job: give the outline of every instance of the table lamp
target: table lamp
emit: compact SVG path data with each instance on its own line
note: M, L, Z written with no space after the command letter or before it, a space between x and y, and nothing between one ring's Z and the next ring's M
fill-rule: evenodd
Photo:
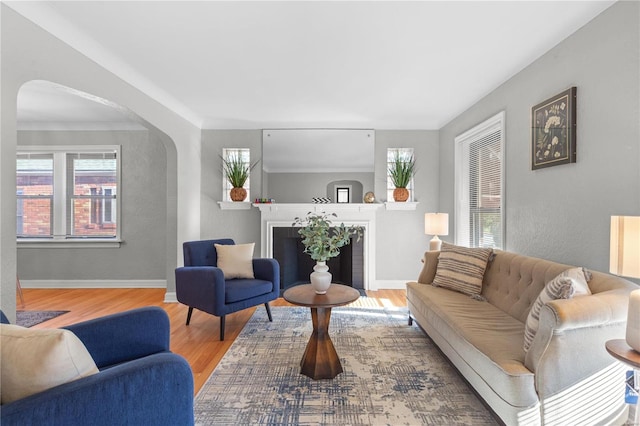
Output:
M436 251L441 249L442 241L438 237L438 235L447 236L449 224L448 214L444 213L425 213L425 234L429 235L433 235L433 237L430 241L430 251Z
M610 271L612 274L636 278L640 278L640 216L611 216ZM631 292L629 302L626 335L627 344L640 353L640 289Z

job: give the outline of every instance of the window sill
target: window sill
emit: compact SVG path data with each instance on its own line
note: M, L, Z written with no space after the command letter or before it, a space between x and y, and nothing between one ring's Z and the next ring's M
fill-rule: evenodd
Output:
M223 201L218 201L221 210L247 210L251 209L252 205L252 203L248 202L243 202Z
M17 242L17 247L20 248L36 249L45 248L83 248L118 248L121 246L122 240L110 239L19 239Z
M385 202L385 209L388 210L397 210L412 211L416 210L416 208L419 202Z

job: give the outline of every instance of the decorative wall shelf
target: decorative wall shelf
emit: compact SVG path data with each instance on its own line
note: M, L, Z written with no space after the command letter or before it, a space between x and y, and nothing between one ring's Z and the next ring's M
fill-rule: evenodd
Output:
M248 202L236 202L222 201L218 201L221 210L247 210L251 209L252 203Z
M388 210L395 210L414 211L419 203L420 202L385 202L385 209Z

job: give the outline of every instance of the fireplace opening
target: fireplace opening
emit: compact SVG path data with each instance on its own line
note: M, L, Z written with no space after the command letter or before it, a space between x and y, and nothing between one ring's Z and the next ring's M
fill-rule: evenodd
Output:
M280 263L280 286L282 290L301 284L309 283L309 276L316 262L304 251L304 245L296 227L273 227L273 257ZM359 241L352 237L350 244L341 248L340 255L327 261L332 278L331 282L350 286L356 289L364 289L364 241L362 237Z

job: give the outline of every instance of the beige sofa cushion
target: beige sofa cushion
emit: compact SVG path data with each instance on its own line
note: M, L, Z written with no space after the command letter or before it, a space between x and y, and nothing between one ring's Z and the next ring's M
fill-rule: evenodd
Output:
M491 387L503 400L515 407L532 407L538 402L534 381L534 374L524 366L524 352L522 346L524 324L487 302L474 300L464 294L428 285L409 282L407 286L407 297L411 312L417 317L426 318L429 324L438 331L473 370L487 381Z
M434 286L446 288L466 294L471 295L479 295L482 290L482 283L484 274L492 249L482 248L470 248L453 245L443 242L441 251L438 260L436 275L433 281Z
M0 379L2 383L2 391L1 400L2 404L8 403L65 383L98 373L96 365L83 343L71 331L62 329L31 329L9 324L0 324L1 344L1 356Z

